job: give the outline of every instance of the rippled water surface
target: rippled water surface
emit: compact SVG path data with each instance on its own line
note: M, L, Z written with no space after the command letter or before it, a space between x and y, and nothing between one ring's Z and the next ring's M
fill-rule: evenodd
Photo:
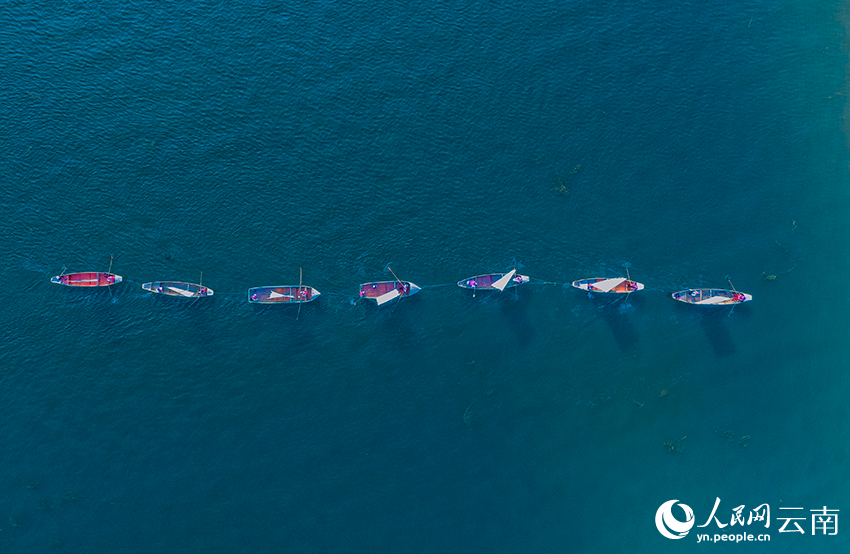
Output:
M688 552L709 548L753 552L836 552L849 547L845 532L832 537L778 534L780 506L847 510L848 423L848 153L844 131L846 51L843 6L835 2L628 2L436 3L109 2L11 3L0 14L2 130L0 176L2 298L0 552ZM771 544L702 546L693 535L670 542L653 526L656 508L671 498L687 503L702 525L718 496L725 519L738 504L772 506ZM671 301L668 293L688 287L727 287L727 280L755 297L751 305L705 310ZM299 271L323 297L303 307L248 304L249 286L298 285ZM647 287L626 299L587 298L570 280L626 273ZM357 284L394 276L424 287L418 295L380 307L357 298ZM515 292L475 294L454 285L463 277L515 268L534 279ZM48 282L61 271L106 271L111 266L125 281L107 290L74 290ZM196 302L149 295L140 284L164 279L204 282L216 295Z

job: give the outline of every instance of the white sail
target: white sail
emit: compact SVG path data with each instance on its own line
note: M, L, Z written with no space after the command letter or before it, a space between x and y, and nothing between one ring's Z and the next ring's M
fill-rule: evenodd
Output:
M602 292L608 292L615 288L627 279L621 278L611 278L591 284L595 290Z
M508 273L492 284L492 287L502 291L505 289L509 282L513 277L516 273L515 268Z
M195 294L187 290L178 288L173 286L167 286L168 289L178 294L183 296L190 297L195 296Z
M292 298L292 296L290 295L286 295L273 291L269 294L269 299L273 299L287 297Z
M386 293L375 298L378 305L381 305L392 300L396 298L401 295L397 289L394 289Z
M713 296L703 300L696 302L696 304L720 304L733 302L734 301L730 298L722 296Z

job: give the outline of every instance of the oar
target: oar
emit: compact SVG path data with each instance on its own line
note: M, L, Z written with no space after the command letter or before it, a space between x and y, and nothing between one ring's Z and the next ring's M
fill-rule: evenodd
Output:
M397 276L388 265L387 268L395 278L398 283L402 285L402 291L404 291L404 284ZM403 292L398 294L400 295L398 296L403 296Z
M299 285L297 294L298 298L299 305L296 320L298 320L300 316L301 305L303 304L301 297L301 290L303 274L303 269L299 267Z
M110 263L109 268L107 274L111 274L111 269L113 264L113 260L114 256L112 254L110 257ZM109 291L110 295L114 302L114 298L113 295L111 291L111 285L110 287L107 281L107 287ZM107 279L108 281L108 277L107 275Z
M191 307L200 297L200 292L203 288L202 281L203 276L203 272L201 270L200 274L199 285L199 289L197 295L193 293L191 293L194 298L194 299L190 305ZM187 292L191 292L189 291L187 290Z
M514 284L515 298L516 299L518 300L518 290L519 286L522 282L522 278L520 275L520 282ZM515 281L515 277L511 279L514 279Z

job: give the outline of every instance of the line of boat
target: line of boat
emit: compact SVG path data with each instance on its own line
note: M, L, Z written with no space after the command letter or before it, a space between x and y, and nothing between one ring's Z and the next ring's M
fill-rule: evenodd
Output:
M187 298L197 298L209 296L213 296L215 291L200 284L176 281L162 281L160 282L151 282L142 284L142 288L147 291L157 294L161 294L169 296L175 296Z
M305 286L264 286L252 288L248 290L248 299L249 303L266 304L291 303L301 303L310 302L319 297L321 293L317 290L311 287Z
M119 283L123 280L121 276L108 272L77 272L73 273L62 273L51 278L51 282L62 285L74 287L95 287L110 286Z
M702 289L688 289L671 294L673 299L689 304L704 305L727 305L736 304L752 300L752 295L740 292L736 290L700 288Z
M248 302L256 304L300 304L311 302L322 295L316 288L300 284L256 287L248 289ZM752 301L752 295L736 290L730 281L731 289L707 288L686 289L672 294L672 298L683 303L704 306L727 306ZM423 288L414 283L400 279L388 268L396 280L379 281L364 283L359 286L359 297L374 301L380 306L394 300L414 295ZM508 288L515 288L532 281L529 276L518 274L515 269L505 273L490 273L472 276L456 282L459 287L472 290L474 296L477 291L503 291ZM576 280L571 283L572 287L585 291L591 296L595 293L607 295L625 295L644 290L644 285L627 277L601 277ZM201 284L179 281L157 281L142 284L143 289L155 294L194 299L213 296L214 290ZM60 275L51 278L51 282L72 287L108 287L123 281L122 276L109 272L87 272L65 273L64 268Z

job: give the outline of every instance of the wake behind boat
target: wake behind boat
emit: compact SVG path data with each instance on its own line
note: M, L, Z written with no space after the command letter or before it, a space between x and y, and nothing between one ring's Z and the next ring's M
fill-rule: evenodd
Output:
M479 275L461 280L457 283L459 287L476 290L497 290L501 291L510 286L515 287L530 282L530 277L517 274L515 269L507 273L499 273Z
M149 282L142 285L143 289L156 294L189 298L196 298L214 295L214 290L199 284L173 281L164 281L162 282Z
M644 289L644 285L626 278L619 277L615 278L594 278L578 280L572 282L572 287L591 292L626 294Z
M113 285L122 281L122 276L107 272L78 272L76 273L63 273L50 279L52 283L68 286L79 287L100 287Z
M746 302L752 300L752 295L740 292L736 290L718 289L688 289L671 294L674 299L688 304L709 305L731 305Z
M374 300L379 306L398 297L409 296L414 294L421 290L421 287L411 282L401 281L383 281L360 284L359 297Z
M248 299L250 303L266 304L289 303L303 303L312 301L322 294L317 290L308 286L265 286L252 288L248 290Z

